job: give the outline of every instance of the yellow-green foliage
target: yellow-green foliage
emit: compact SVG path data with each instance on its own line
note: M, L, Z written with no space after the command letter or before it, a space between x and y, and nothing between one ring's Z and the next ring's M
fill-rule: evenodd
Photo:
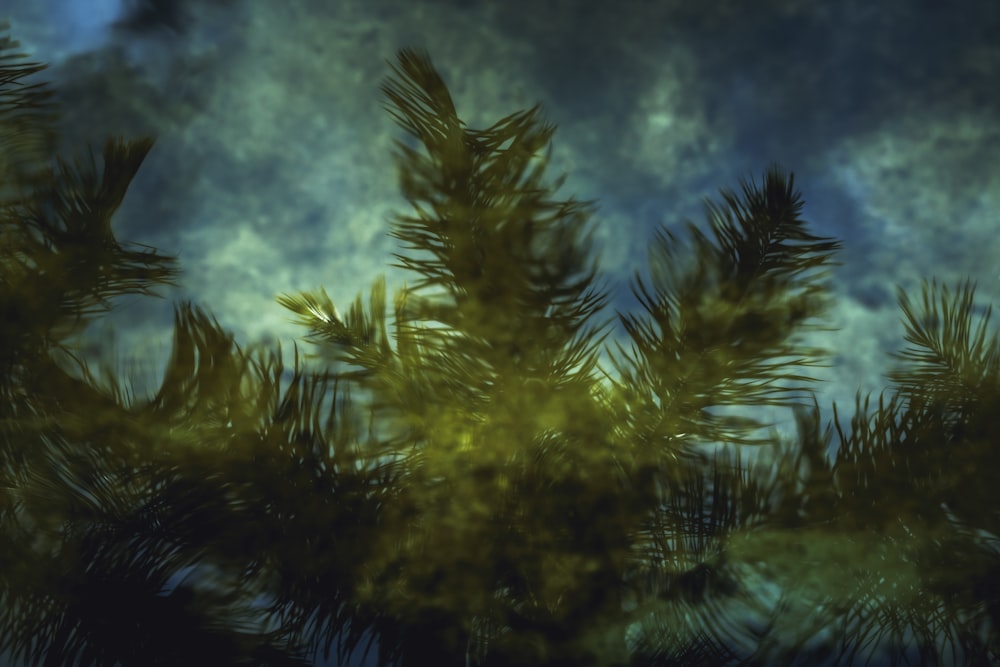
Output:
M25 171L10 156L28 126L47 132L49 116L8 121L33 106L9 91L34 69L0 60L0 186L15 192L0 211L0 408L0 649L33 664L141 665L208 664L301 665L332 648L345 660L368 637L378 644L380 664L584 666L790 662L816 640L847 661L878 643L958 639L969 665L996 659L1000 567L987 541L1000 534L995 469L1000 347L983 326L972 328L973 294L926 287L922 313L903 296L910 345L894 378L898 392L872 412L860 399L849 430L838 423L823 431L807 384L825 352L805 346L798 335L818 324L829 297L825 274L840 243L808 233L792 176L775 167L708 207L708 232L689 224L687 245L664 228L652 239L648 268L631 283L642 310L609 317L589 234L591 204L557 199L544 157L554 130L535 108L509 115L486 130L467 129L427 55L404 49L383 89L390 114L421 146L397 143L400 183L413 210L392 220L397 264L414 277L389 303L382 278L342 314L323 290L280 297L319 348L326 367L313 373L296 363L288 382L276 351L240 349L210 316L188 304L178 306L173 354L156 394L138 398L107 368L99 379L73 357L72 332L117 294L146 291L173 278L171 258L121 247L111 233L111 218L152 141L108 141L99 170L95 161L49 165L37 152ZM794 444L760 436L764 423L733 408L793 407L800 429ZM773 578L798 597L767 608L756 593L753 574ZM758 612L759 643L738 654L732 638L745 623L738 608ZM767 465L749 465L738 452L750 444L770 448ZM610 350L610 369L598 363L615 319L626 336ZM832 462L825 456L835 429L841 449Z

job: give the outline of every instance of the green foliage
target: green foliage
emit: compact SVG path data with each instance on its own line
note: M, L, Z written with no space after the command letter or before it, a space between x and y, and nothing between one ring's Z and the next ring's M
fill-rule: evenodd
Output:
M690 222L688 228L693 240L692 262L682 261L677 239L664 228L657 234L650 251L651 288L638 276L633 289L649 318L622 314L622 322L633 343L628 353L618 344L621 361L614 364L628 392L639 386L652 391L645 396L629 395L630 405L637 400L648 405L648 409L673 437L695 438L711 442L747 442L747 432L761 428L759 422L713 416L709 407L764 405L790 406L802 398L806 388L796 383L813 381L801 370L821 364L825 351L801 347L795 340L825 308L824 268L841 244L808 234L799 213L803 203L793 188L793 180L775 168L769 171L760 187L744 182L742 200L731 192L723 191L724 208L710 203L707 207L715 243Z
M4 174L2 193L5 198L35 176L40 162L49 158L55 149L56 139L55 121L57 116L51 92L42 82L28 83L21 80L43 70L45 66L38 63L24 61L25 55L14 51L19 44L6 35L1 35L0 40L0 161L0 173ZM8 25L0 22L0 32L6 32Z
M889 400L860 400L847 430L838 419L824 431L808 384L825 353L802 342L828 306L827 270L840 243L808 233L793 178L775 167L708 207L708 233L689 224L687 247L664 227L653 238L647 273L632 280L642 312L617 314L627 338L612 349L610 370L599 363L611 325L591 243L592 204L554 198L560 182L547 182L545 152L554 131L535 108L508 116L484 131L465 128L444 83L425 54L404 49L383 89L390 114L422 147L396 144L401 187L413 210L392 221L397 265L416 276L389 304L382 278L342 315L324 290L280 297L328 363L310 373L297 361L284 383L280 351L241 348L210 316L187 303L177 306L173 352L158 391L141 399L105 368L99 379L74 356L72 333L115 295L147 291L175 276L171 258L121 247L112 235L110 219L152 143L110 140L97 161L19 166L2 160L4 184L18 191L2 208L0 493L0 648L31 664L142 665L295 665L335 652L342 661L377 644L379 664L575 665L762 664L833 658L842 664L919 640L922 661L985 664L997 657L1000 597L996 540L999 502L990 479L1000 396L996 337L973 319L973 291L925 288L922 312L901 293L908 340ZM795 443L759 436L765 422L730 408L793 408L800 426ZM7 86L36 70L7 62L0 71L0 102L16 110ZM785 597L771 608L757 595L761 576L781 582ZM25 124L0 124L0 147L17 145ZM835 431L840 442L833 461L825 456Z

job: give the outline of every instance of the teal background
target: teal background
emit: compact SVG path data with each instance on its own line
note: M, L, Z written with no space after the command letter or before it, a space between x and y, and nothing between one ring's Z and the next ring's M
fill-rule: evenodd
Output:
M560 193L600 202L596 223L604 268L616 289L613 308L633 308L626 280L645 265L645 249L656 225L703 221L701 201L776 162L795 172L814 230L846 241L835 278L839 299L831 321L840 331L820 337L838 356L820 392L829 399L850 400L857 388L879 389L887 353L902 341L893 285L914 288L922 277L977 280L984 305L1000 293L1000 243L997 239L1000 126L998 84L1000 6L989 1L938 5L913 2L716 2L696 10L682 2L327 2L316 0L264 3L230 0L175 2L141 30L108 27L122 2L49 0L13 4L13 32L37 58L51 62L66 108L65 146L75 151L112 133L132 136L151 131L159 138L117 219L118 237L152 244L180 257L184 283L163 301L129 300L113 318L123 351L140 355L156 370L168 352L172 300L189 297L210 308L243 341L290 341L301 334L273 299L276 294L323 286L343 305L385 270L391 290L405 277L386 266L395 247L386 234L390 214L407 209L397 190L390 148L401 133L383 111L379 87L399 46L426 47L451 88L460 114L475 128L539 101L557 126L550 174L570 176Z
M116 220L119 239L151 244L181 258L181 288L163 291L164 300L122 299L113 315L92 326L84 343L91 358L138 359L140 381L154 389L170 346L173 301L190 298L209 309L242 343L280 341L289 360L292 341L303 334L273 297L324 286L342 310L383 271L392 291L406 276L387 266L395 246L387 236L390 215L407 207L397 191L391 149L401 132L383 110L379 87L398 47L426 47L450 87L460 114L471 127L484 127L503 116L541 101L548 120L557 124L549 175L569 174L561 194L599 201L595 223L604 270L614 289L613 309L635 308L626 281L644 267L646 248L658 223L677 229L687 217L702 224L702 200L776 162L795 172L814 231L845 241L834 277L837 301L828 323L838 330L813 336L835 354L816 391L828 419L830 402L852 405L855 390L881 390L892 352L903 345L894 285L916 291L923 276L948 282L975 279L983 308L1000 294L1000 2L726 0L715 2L616 0L415 1L215 0L146 3L147 19L126 27L111 25L144 3L103 0L0 0L0 16L11 19L11 33L37 59L47 62L65 108L64 144L70 152L100 146L107 134L159 137ZM791 415L773 415L786 428Z

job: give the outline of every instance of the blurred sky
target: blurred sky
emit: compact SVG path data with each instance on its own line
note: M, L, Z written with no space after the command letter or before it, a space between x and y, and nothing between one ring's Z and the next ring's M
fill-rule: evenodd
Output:
M489 2L439 0L418 3L294 0L278 5L240 0L3 0L17 39L52 67L67 107L66 150L101 144L105 135L153 133L159 138L118 217L119 236L180 255L184 285L165 300L126 303L112 318L125 349L161 362L169 345L172 300L194 297L244 340L289 341L302 334L273 301L275 294L325 286L341 307L386 270L391 289L405 277L387 266L394 247L386 235L390 214L407 210L395 187L390 143L402 134L382 111L379 86L400 46L426 47L449 83L464 119L478 127L539 101L557 125L551 173L570 175L561 194L598 200L597 234L618 310L635 308L626 281L644 266L647 243L658 224L677 229L687 217L702 223L702 201L777 162L795 172L806 201L805 215L817 232L843 238L834 333L821 338L838 355L822 395L849 402L859 384L877 391L889 352L901 343L893 285L915 289L922 277L978 279L984 301L1000 295L997 261L997 92L997 3L968 1L948 8L906 1L817 3L791 0L725 1L697 9L683 2ZM130 26L109 28L116 15Z
M64 58L73 54L103 48L108 40L110 24L119 17L122 10L122 0L6 0L0 7L0 15L16 20L15 31L19 40L34 53L45 54L45 58Z
M677 230L686 217L702 222L701 201L776 162L795 172L815 232L844 239L832 331L815 339L833 350L835 366L824 373L819 403L851 402L856 388L879 391L891 352L902 345L894 285L915 289L922 277L978 280L983 304L1000 298L1000 76L1000 3L987 0L944 3L909 1L722 0L716 3L553 0L478 1L296 0L263 3L246 0L195 0L149 3L127 26L109 27L124 10L117 0L0 0L0 15L12 20L12 33L36 58L49 62L67 109L65 144L78 149L109 134L156 133L158 140L115 223L121 239L152 244L181 258L183 285L161 301L127 300L111 319L123 350L161 367L169 347L172 301L189 297L211 310L241 341L290 342L302 334L273 299L279 293L324 286L341 309L383 271L394 288L406 277L387 266L394 248L387 236L389 215L407 210L396 189L390 149L401 133L383 111L378 88L398 47L426 47L453 91L461 116L477 128L539 101L557 125L551 175L570 174L561 193L598 201L597 234L618 310L634 308L626 280L645 265L645 248L658 224Z

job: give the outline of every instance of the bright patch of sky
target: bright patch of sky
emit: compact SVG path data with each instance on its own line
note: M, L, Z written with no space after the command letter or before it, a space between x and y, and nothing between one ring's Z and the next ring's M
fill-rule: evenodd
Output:
M122 14L124 0L39 0L30 2L26 0L16 0L0 12L0 20L9 21L14 29L15 37L31 54L44 53L47 62L53 62L75 54L100 48L108 39L110 26Z
M72 51L83 51L97 48L107 37L108 26L120 15L123 0L53 0L61 11L53 13L53 17L62 17L56 22L62 32L65 46Z

